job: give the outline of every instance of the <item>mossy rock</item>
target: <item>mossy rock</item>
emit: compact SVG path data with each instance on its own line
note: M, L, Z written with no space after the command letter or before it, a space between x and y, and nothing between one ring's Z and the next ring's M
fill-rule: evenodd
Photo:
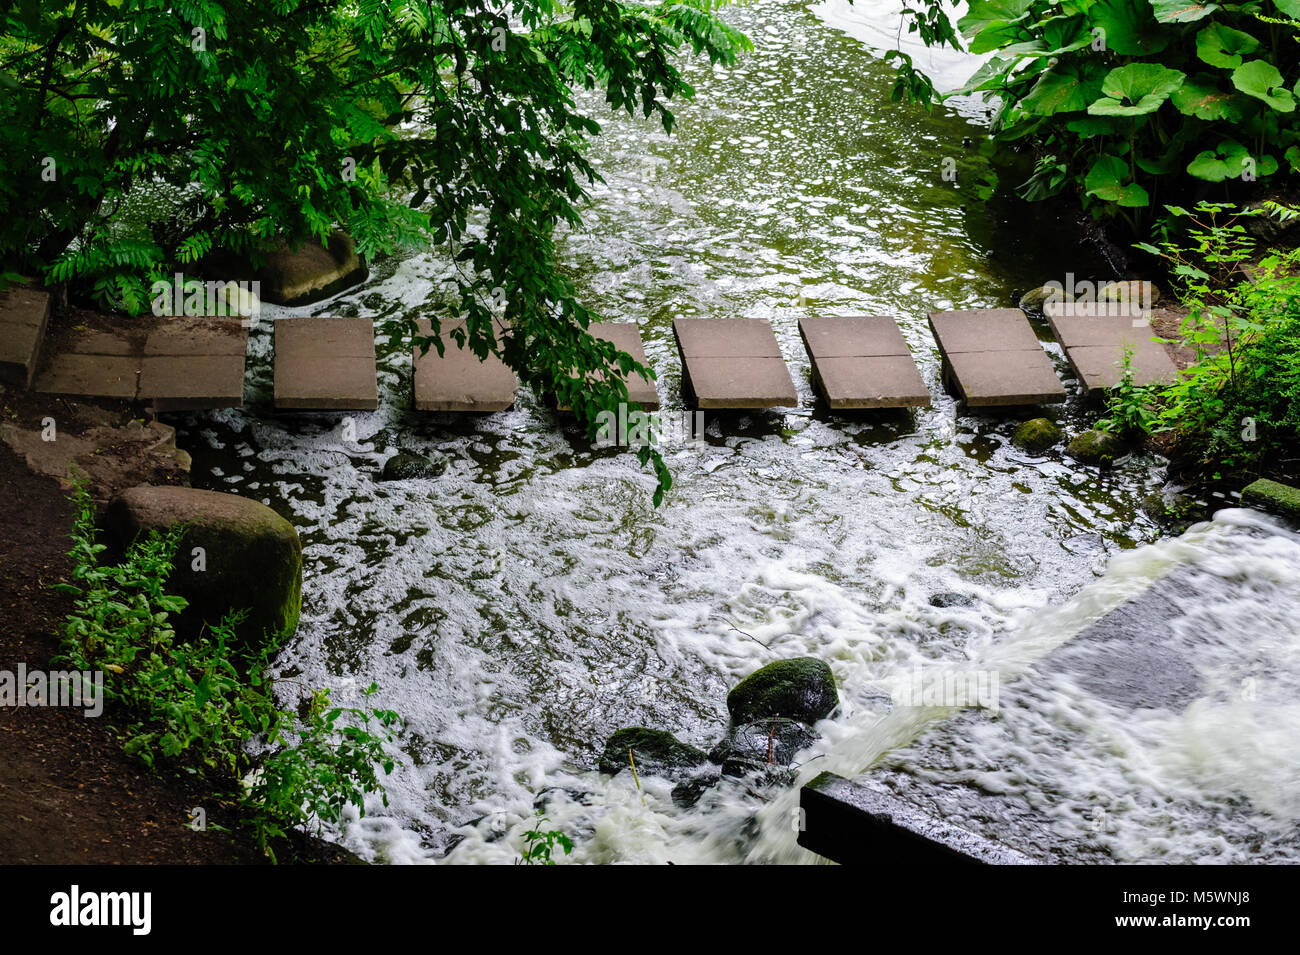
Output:
M282 642L295 631L301 608L302 557L300 540L293 525L264 504L231 494L174 486L140 486L126 490L111 501L103 518L110 545L120 553L139 535L157 528L160 532L181 524L188 526L176 552L175 566L165 586L166 592L185 598L190 605L174 620L178 634L193 638L205 624L218 623L229 611L249 611L237 632L249 646ZM193 549L202 548L201 557Z
M598 763L599 772L614 775L629 767L629 749L638 774L676 778L687 774L692 769L708 762L708 755L701 750L679 741L670 732L642 727L631 727L618 730L608 740Z
M1143 497L1141 508L1152 520L1167 527L1183 530L1201 516L1205 506L1182 493L1162 490L1156 490Z
M1061 297L1063 291L1060 287L1044 285L1026 292L1019 300L1018 305L1024 311L1037 314L1042 313L1047 302Z
M817 736L803 724L787 718L773 718L729 727L727 734L709 753L710 762L721 765L723 776L743 776L752 771L792 765L796 753L814 743Z
M939 592L930 596L929 601L930 605L939 608L966 607L972 606L977 599L972 595L948 591L949 592Z
M388 481L432 478L442 474L445 469L445 463L436 464L425 456L406 452L401 452L386 460L381 475L381 480Z
M825 662L812 657L801 657L770 664L756 671L731 690L727 697L727 707L734 724L741 725L772 717L784 717L810 725L829 715L838 706L838 695L832 670Z
M1241 496L1242 505L1284 517L1294 522L1300 523L1300 489L1292 486L1268 479L1259 479L1243 489Z
M1119 458L1127 453L1128 447L1122 438L1110 432L1094 429L1080 434L1071 440L1067 446L1066 451L1069 456L1082 463L1102 467L1109 467Z
M1040 417L1026 421L1019 425L1013 435L1012 442L1015 446L1029 453L1039 454L1059 443L1063 435L1061 428L1049 419Z

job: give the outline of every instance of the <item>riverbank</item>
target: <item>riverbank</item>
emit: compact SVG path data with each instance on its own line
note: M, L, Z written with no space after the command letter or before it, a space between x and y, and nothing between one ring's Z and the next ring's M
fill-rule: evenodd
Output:
M250 836L240 830L237 817L201 786L184 777L152 774L124 753L106 714L95 719L76 709L47 706L0 707L0 811L0 860L12 864L261 864L267 862ZM0 491L7 505L0 510L0 670L48 672L59 645L62 623L72 608L73 597L50 589L67 580L71 569L69 534L74 513L65 488L54 478L33 472L22 457L9 447L0 444ZM301 834L275 850L281 862L342 864L358 861L341 847ZM27 395L4 395L4 421L21 424L51 416L72 421L73 403ZM141 463L132 444L116 462L113 448L102 449L100 478L115 474L128 481ZM207 810L207 831L196 831L189 826L194 806ZM120 408L95 406L105 416L113 416Z

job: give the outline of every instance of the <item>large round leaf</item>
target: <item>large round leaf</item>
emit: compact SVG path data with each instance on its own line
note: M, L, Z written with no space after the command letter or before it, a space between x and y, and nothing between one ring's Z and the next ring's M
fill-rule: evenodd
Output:
M1142 186L1128 181L1129 169L1126 163L1119 157L1104 154L1096 160L1086 176L1084 185L1087 193L1105 201L1114 202L1121 206L1130 207L1141 207L1149 205L1149 195Z
M1156 19L1162 23L1189 22L1200 20L1219 7L1218 3L1205 0L1153 0L1153 8Z
M1231 69L1239 67L1243 61L1243 55L1251 53L1259 47L1259 41L1250 34L1230 28L1218 23L1213 23L1199 30L1196 36L1197 56L1209 65Z
M1085 110L1100 94L1101 82L1100 67L1090 62L1084 64L1068 61L1062 63L1043 75L1019 105L1025 111L1041 116Z
M1272 64L1264 60L1253 60L1235 69L1232 74L1233 85L1242 92L1266 102L1274 109L1280 112L1292 112L1295 108L1295 99L1291 91L1283 85L1283 76Z
M1171 103L1183 114L1209 121L1219 120L1240 121L1245 114L1244 104L1250 102L1238 94L1221 88L1213 75L1200 73L1184 82L1180 88L1171 94Z
M1088 106L1088 114L1106 116L1136 116L1154 112L1181 86L1186 77L1182 72L1151 63L1135 63L1110 70L1102 84L1103 97Z
M1149 0L1099 0L1086 10L1091 26L1102 29L1106 50L1123 55L1141 56L1161 52L1170 42L1170 33L1155 20Z
M1276 7L1283 13L1293 18L1300 19L1300 0L1274 0Z
M973 37L994 23L1014 23L1024 18L1033 4L1033 0L972 0L966 13L958 21L957 27L966 37Z
M1194 177L1211 182L1222 182L1227 179L1240 177L1250 164L1255 164L1255 175L1267 175L1277 170L1277 162L1270 156L1264 156L1256 163L1246 146L1231 140L1222 140L1215 149L1202 151L1187 165L1187 172Z

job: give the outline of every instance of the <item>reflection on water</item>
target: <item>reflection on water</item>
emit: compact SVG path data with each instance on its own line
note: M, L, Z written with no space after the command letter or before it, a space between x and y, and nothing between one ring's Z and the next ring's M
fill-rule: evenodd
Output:
M889 103L890 71L856 40L821 23L803 3L762 3L727 14L754 38L757 50L733 71L689 67L699 102L680 106L675 136L589 105L606 127L595 152L601 174L584 231L564 236L563 255L587 303L606 319L640 322L667 414L681 410L672 318L750 315L771 319L796 382L802 407L782 413L708 418L707 442L668 453L676 484L661 510L651 507L652 477L629 454L596 449L526 390L513 410L476 420L410 412L410 356L380 334L380 410L352 416L357 440L345 442L338 419L273 415L270 408L270 333L264 321L250 342L250 403L246 410L193 418L183 438L195 452L195 483L264 500L295 523L305 543L303 623L276 666L353 700L371 680L409 723L388 809L345 823L337 838L367 857L390 861L449 861L511 861L538 805L578 843L574 858L587 862L806 858L781 818L791 796L768 805L739 783L727 782L687 812L673 806L664 780L599 777L592 767L605 738L621 725L661 726L704 748L722 734L726 690L761 663L807 653L829 661L840 683L845 712L827 728L822 758L856 771L923 725L877 724L878 686L920 661L975 659L1098 576L1112 555L1160 537L1136 503L1162 480L1155 460L1134 457L1107 474L1017 452L1007 441L1015 422L958 413L939 385L938 354L924 323L927 309L1009 305L1022 290L1068 270L1071 236L1049 221L999 219L939 175L945 156L973 169L971 120L946 109L928 115ZM895 314L937 402L917 415L844 418L817 409L796 324L801 314ZM419 315L437 307L436 290L451 266L427 254L378 261L367 287L311 310L316 314ZM427 454L446 467L435 480L379 484L381 463L399 449ZM931 607L937 590L973 596L970 607ZM1069 375L1058 348L1047 345L1063 377ZM1076 425L1074 406L1051 412Z

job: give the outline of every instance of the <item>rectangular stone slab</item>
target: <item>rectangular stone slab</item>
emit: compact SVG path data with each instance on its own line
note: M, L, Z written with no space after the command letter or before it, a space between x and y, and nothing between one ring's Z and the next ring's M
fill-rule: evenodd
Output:
M1138 318L1100 314L1091 315L1076 309L1070 309L1048 316L1049 324L1062 346L1081 383L1085 394L1115 387L1122 379L1122 363L1125 344L1132 349L1131 366L1135 384L1171 383L1177 377L1177 369L1165 347L1152 339L1154 332L1141 312Z
M373 410L378 407L377 378L373 320L368 318L305 317L274 321L274 387L276 408L288 410Z
M797 406L798 397L771 327L764 319L676 319L674 331L681 357L684 389L700 409L743 410Z
M929 407L930 396L895 321L888 317L855 317L803 318L799 322L800 332L811 358L814 383L832 409L849 409Z
M151 400L157 412L169 412L242 407L245 364L244 355L149 355L142 359L138 396L139 400Z
M1053 366L1023 312L1017 308L930 313L929 320L943 358L945 382L969 407L995 407L1048 403L1064 401L1066 394Z
M87 354L64 352L54 355L48 365L36 378L35 388L38 392L69 395L107 397L134 400L137 394L138 376L141 360L132 356Z
M246 355L249 330L243 319L236 317L178 317L162 320L161 324L148 333L144 345L144 356L159 355L184 356Z
M26 388L32 387L51 311L50 297L45 291L19 286L0 292L0 380Z
M648 360L645 353L638 324L633 323L597 323L589 326L587 331L594 336L613 343L619 350L628 354L643 366L648 366ZM657 411L660 406L657 391L653 382L647 382L637 374L633 373L626 378L629 402L638 402L644 411ZM567 406L558 404L557 410L564 411L572 410Z
M517 392L517 382L514 372L497 356L491 354L482 361L469 347L459 348L451 333L455 328L464 328L464 320L441 321L440 333L444 346L444 355L440 356L432 345L422 356L419 348L413 348L413 376L414 408L419 411L439 411L485 413L504 411L514 404ZM417 324L420 335L431 335L430 321L421 319Z

